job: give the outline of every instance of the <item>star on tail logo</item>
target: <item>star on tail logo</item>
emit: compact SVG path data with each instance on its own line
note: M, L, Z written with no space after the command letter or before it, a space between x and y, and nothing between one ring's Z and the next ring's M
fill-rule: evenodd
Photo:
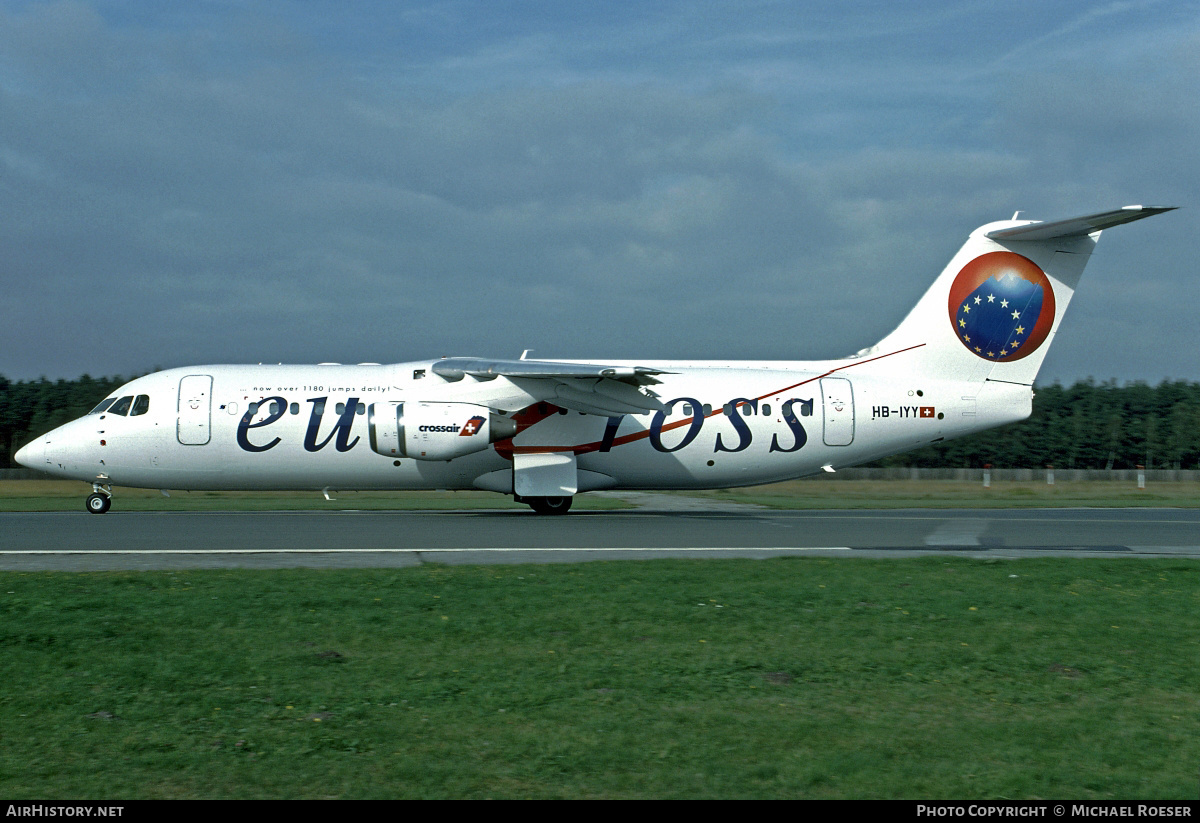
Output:
M956 334L965 347L980 358L996 362L1016 361L1037 350L1049 334L1055 315L1054 291L1046 275L1032 260L1011 252L1001 251L981 255L964 266L951 285L948 303L949 317Z
M474 416L465 423L460 432L459 436L471 436L480 431L485 421L482 416Z

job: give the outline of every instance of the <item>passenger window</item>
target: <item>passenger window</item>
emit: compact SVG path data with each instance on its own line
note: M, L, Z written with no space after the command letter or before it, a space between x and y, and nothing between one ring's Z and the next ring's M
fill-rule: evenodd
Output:
M94 408L89 414L98 414L103 412L111 405L115 402L116 398L107 398Z
M761 404L760 408L762 415L767 416L771 415L771 408L769 404Z
M340 402L336 404L336 414L340 415L344 414L345 410L345 404Z
M110 407L109 413L124 416L128 414L133 400L133 396L125 396L117 400L115 404Z
M290 414L295 415L299 415L299 407L298 403L294 402L290 404Z
M149 397L146 395L138 395L135 399L129 416L135 416L147 414L149 407Z
M271 403L271 412L270 412L272 416L280 416L283 412L283 405L277 400L273 400Z

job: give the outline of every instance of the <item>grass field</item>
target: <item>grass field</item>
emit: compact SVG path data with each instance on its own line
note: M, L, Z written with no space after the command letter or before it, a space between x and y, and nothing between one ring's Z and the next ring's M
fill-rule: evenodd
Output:
M5 674L0 686L0 796L50 799L413 797L603 798L792 797L951 798L1195 798L1200 760L1200 697L1195 686L1200 647L1200 572L1184 561L1049 559L982 561L950 558L891 561L804 558L763 561L663 561L552 566L424 567L402 570L54 574L0 574L0 634Z
M1131 484L1092 481L1047 485L1043 483L995 483L987 490L977 483L944 481L858 481L810 479L747 488L713 491L688 491L680 494L787 509L954 507L985 508L1038 507L1200 507L1200 483L1180 482L1152 484L1144 491ZM438 492L335 492L330 502L317 492L173 492L169 499L156 490L117 488L113 510L122 511L410 509L528 508L504 495L480 491ZM75 481L41 480L0 480L0 511L80 511L91 485ZM627 505L615 497L578 494L573 509L611 509Z

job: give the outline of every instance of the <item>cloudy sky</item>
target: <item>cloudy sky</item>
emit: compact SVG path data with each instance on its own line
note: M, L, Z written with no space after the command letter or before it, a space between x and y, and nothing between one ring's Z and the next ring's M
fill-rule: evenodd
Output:
M1039 379L1200 380L1200 280L1194 247L1200 231L1200 4L1167 0L956 2L676 2L446 1L145 2L0 0L0 373L12 379L141 373L159 367L216 362L396 361L442 355L626 358L803 359L841 356L873 343L894 327L976 226L1013 215L1051 220L1136 203L1185 208L1106 233Z

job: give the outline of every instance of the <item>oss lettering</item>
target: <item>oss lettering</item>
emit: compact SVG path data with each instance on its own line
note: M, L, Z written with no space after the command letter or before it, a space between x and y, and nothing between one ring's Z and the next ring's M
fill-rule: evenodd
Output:
M683 449L695 440L703 427L706 417L702 412L703 406L695 398L681 397L668 402L663 410L656 412L649 428L649 439L653 448L661 452L674 452ZM782 404L782 417L790 432L791 443L786 445L780 442L778 434L773 433L768 451L789 453L797 451L807 443L807 433L797 416L812 416L813 399L790 398ZM753 440L753 432L739 410L748 406L752 412L758 412L758 401L747 398L735 398L724 406L731 411L729 419L738 437L737 444L726 443L720 432L717 436L713 452L740 452L749 447ZM668 427L666 419L677 404L684 403L684 410L693 409L686 432L680 442L673 446L664 445L662 437L664 429L680 427L680 422Z

